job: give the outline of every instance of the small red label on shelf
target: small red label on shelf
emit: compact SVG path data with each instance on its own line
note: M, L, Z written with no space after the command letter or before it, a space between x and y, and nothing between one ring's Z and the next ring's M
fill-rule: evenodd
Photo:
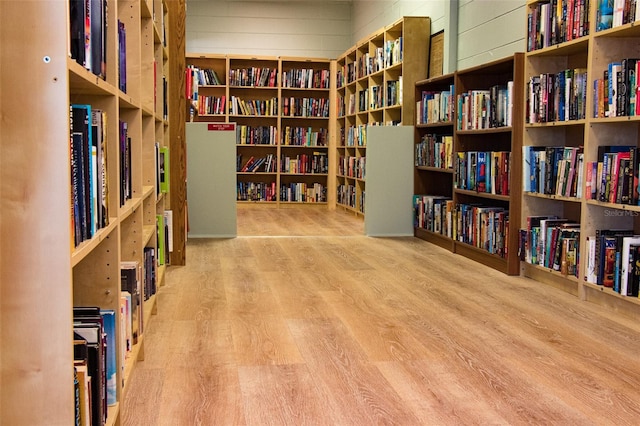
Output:
M211 131L235 131L235 123L209 123L208 126L208 130Z

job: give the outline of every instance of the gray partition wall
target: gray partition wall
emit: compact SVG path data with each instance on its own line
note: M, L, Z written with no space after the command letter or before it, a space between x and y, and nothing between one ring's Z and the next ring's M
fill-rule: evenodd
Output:
M187 165L187 186L188 238L229 238L237 236L236 199L236 140L235 123L186 123Z
M414 146L414 126L369 126L367 130L366 167L366 188L364 229L366 236L413 236L413 200Z

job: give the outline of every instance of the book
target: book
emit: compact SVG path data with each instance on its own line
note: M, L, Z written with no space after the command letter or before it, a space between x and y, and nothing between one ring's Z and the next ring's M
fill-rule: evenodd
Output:
M169 193L170 179L169 147L165 146L161 146L159 149L159 170L160 174L159 178L160 192L163 193Z
M620 273L619 278L620 284L619 289L619 293L624 296L631 295L631 291L633 284L630 287L629 282L633 283L634 275L634 262L635 250L631 250L631 246L636 246L640 245L640 235L622 237L622 244L619 256L620 260Z
M140 326L142 322L142 295L140 279L140 264L136 261L122 261L120 265L121 283L121 291L128 293L130 296L131 302L130 306L131 310L131 335L132 345L137 344L140 331Z
M117 367L116 369L118 354L117 350L116 311L109 309L101 309L100 313L103 323L103 330L106 341L106 357L105 361L106 369L106 398L108 406L114 406L117 402Z

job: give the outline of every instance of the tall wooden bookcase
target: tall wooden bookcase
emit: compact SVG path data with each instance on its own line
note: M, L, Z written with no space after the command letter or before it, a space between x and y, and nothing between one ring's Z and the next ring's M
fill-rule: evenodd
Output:
M577 116L566 113L564 119L553 112L546 120L534 119L529 114L524 129L523 143L525 147L568 147L581 148L584 154L583 164L578 169L584 177L578 194L571 196L544 193L533 191L523 193L521 227L527 230L529 217L553 215L580 223L579 249L580 259L576 276L567 275L557 271L527 262L523 262L524 275L564 290L583 299L605 305L620 313L640 319L640 298L621 295L612 289L587 281L588 243L599 230L628 229L640 234L640 206L636 205L600 201L587 196L587 175L586 164L603 160L597 155L604 146L626 146L637 147L640 139L640 116L634 113L621 116L598 117L598 108L594 100L596 95L594 82L608 73L610 63L619 62L627 58L640 58L640 33L636 21L618 25L606 29L600 28L602 15L597 11L601 2L591 1L584 13L588 26L575 25L576 31L562 32L547 35L532 32L527 21L526 30L528 51L525 60L525 83L549 75L556 75L569 69L575 75L578 71L587 73L580 100L584 103L584 115ZM545 2L527 1L528 16L539 18ZM532 108L525 99L524 109Z
M381 125L413 125L415 112L414 83L427 76L430 44L431 22L429 17L404 17L360 40L337 59L337 114L335 159L337 172L335 189L337 205L358 215L364 215L366 170L366 130L368 126Z
M316 58L249 56L205 54L186 54L186 65L211 75L214 70L219 82L198 83L197 96L188 95L187 118L197 122L236 122L238 130L237 153L238 205L267 205L278 207L293 205L328 206L332 201L329 189L333 168L331 145L335 120L334 103L335 81L332 60ZM243 170L250 159L257 160L266 159L256 170ZM237 104L258 105L258 109L244 110ZM252 78L269 73L266 80ZM187 91L194 92L193 85L188 84ZM261 103L266 106L260 111ZM271 168L265 167L269 161Z
M142 261L144 247L156 247L156 216L164 213L166 193L156 192L156 144L168 147L168 133L162 77L168 75L168 5L161 0L126 1L107 0L106 79L96 76L69 57L69 3L64 1L48 2L0 2L0 62L3 66L0 80L1 150L1 283L0 310L2 355L0 359L2 386L0 390L1 422L8 424L74 424L73 348L72 306L90 306L115 310L120 333L120 262L126 260ZM70 107L72 103L89 104L106 112L108 204L109 224L96 232L92 238L74 247L71 219ZM131 140L132 197L120 208L118 137L120 120L128 121ZM138 357L143 355L144 333L124 364L117 364L117 404L109 407L107 424L120 424L120 405L127 388L127 380ZM126 25L127 92L120 90L118 83L118 19ZM150 297L143 306L147 319L155 309L155 297ZM164 278L164 266L156 269L158 286ZM15 100L25 99L24 107L16 107ZM33 26L32 30L25 29L25 18ZM118 350L125 344L118 336ZM28 84L23 76L29 72Z
M443 137L450 137L452 145L440 155L415 166L414 190L428 213L424 222L417 223L415 229L416 236L492 267L509 275L517 275L519 271L518 242L519 238L517 227L519 223L522 187L521 179L522 121L524 56L521 52L508 57L453 73L418 82L414 85L417 108L424 92L440 93L454 91L448 95L453 103L451 115L433 120L420 120L415 129L416 154L419 145L429 134L434 141L444 144ZM506 90L509 86L512 81L512 112L510 121L504 125L481 128L466 128L462 123L465 117L458 97L478 91L490 92L492 87ZM477 153L485 153L485 167L508 165L508 172L499 175L494 167L486 176L495 176L491 186L468 185L470 174L476 174L478 169ZM506 180L504 185L499 184L502 179ZM490 161L495 154L495 162Z

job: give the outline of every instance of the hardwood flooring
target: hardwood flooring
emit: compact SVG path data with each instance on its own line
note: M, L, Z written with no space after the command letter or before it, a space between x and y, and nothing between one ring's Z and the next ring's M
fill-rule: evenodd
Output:
M238 239L190 240L187 249L187 266L169 268L165 286L158 291L158 310L145 332L145 360L138 362L131 378L122 414L123 425L505 425L640 425L640 324L563 292L525 278L507 276L415 238L369 238L362 235L363 222L347 212L306 209L238 209Z

